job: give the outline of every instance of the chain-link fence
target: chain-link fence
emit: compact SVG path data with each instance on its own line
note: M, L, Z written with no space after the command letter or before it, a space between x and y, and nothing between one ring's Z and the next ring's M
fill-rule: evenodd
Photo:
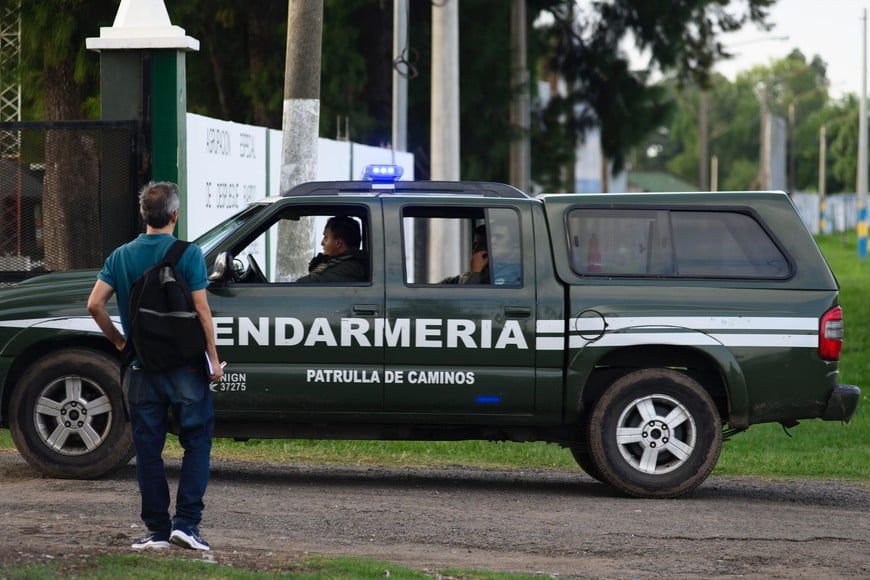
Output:
M18 155L7 153L0 159L0 283L7 284L44 272L100 267L107 254L116 246L132 238L139 230L135 196L142 180L139 175L139 130L136 122L62 121L55 122L0 123L0 140L19 142Z

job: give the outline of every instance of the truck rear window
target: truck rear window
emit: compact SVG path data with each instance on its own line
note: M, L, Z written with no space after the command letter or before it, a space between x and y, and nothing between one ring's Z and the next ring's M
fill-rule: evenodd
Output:
M758 221L750 215L734 211L710 211L643 209L603 209L581 208L569 211L568 222L571 261L574 271L581 275L777 279L787 278L791 273L788 260Z

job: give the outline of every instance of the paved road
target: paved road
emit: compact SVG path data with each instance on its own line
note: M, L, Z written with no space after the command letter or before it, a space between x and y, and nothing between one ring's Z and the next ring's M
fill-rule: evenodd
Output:
M310 552L367 556L431 571L451 567L478 568L590 578L715 577L789 578L870 577L870 485L801 480L763 481L759 479L712 477L690 496L676 500L638 500L619 496L577 471L495 471L463 468L441 469L397 469L215 462L202 531L214 549L208 559L267 570ZM85 554L126 553L131 540L140 535L134 468L130 466L111 477L85 482L42 478L13 453L0 453L0 562L24 562L49 557L61 561ZM169 460L170 476L177 476L178 461ZM173 555L195 556L178 549Z

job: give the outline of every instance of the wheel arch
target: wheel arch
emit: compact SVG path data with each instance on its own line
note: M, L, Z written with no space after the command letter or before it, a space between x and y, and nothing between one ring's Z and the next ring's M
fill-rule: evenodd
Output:
M748 425L749 400L745 377L738 362L726 347L690 347L666 345L634 345L610 350L605 353L596 353L594 348L583 348L572 361L571 369L588 368L584 379L577 382L577 392L569 396L569 401L577 401L578 419L585 416L609 385L626 374L642 368L672 368L683 372L694 379L706 389L716 404L720 414L733 427L744 427Z
M118 356L104 348L90 348L87 341L70 342L52 341L52 348L36 353L29 365L21 364L19 377L10 397L9 419L12 438L21 456L32 466L49 477L68 479L89 479L99 477L127 463L134 454L118 363Z
M718 461L723 441L722 420L710 391L682 369L647 367L624 375L605 391L590 413L587 431L592 459L607 483L630 496L646 498L676 498L694 490L709 476Z
M10 407L12 395L21 377L34 362L48 354L72 348L82 348L97 351L107 355L116 360L120 360L119 354L112 344L106 339L99 335L82 334L74 335L59 335L43 340L29 341L23 335L28 333L24 333L15 338L19 348L7 348L7 350L18 351L7 370L2 386L2 401L0 401L0 423L4 427L9 427L11 411ZM13 343L9 347L16 347Z

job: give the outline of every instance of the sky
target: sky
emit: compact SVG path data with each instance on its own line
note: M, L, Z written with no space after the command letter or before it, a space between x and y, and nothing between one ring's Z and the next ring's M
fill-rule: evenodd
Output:
M865 9L870 13L870 0L779 0L770 10L768 21L775 26L768 32L759 29L753 24L746 25L740 32L723 36L722 40L729 51L736 54L733 59L717 63L714 69L733 81L737 73L747 70L756 65L768 65L773 60L784 58L795 48L799 48L809 62L815 54L826 62L831 96L838 97L850 92L860 97L862 89L862 43L864 23L863 18Z

